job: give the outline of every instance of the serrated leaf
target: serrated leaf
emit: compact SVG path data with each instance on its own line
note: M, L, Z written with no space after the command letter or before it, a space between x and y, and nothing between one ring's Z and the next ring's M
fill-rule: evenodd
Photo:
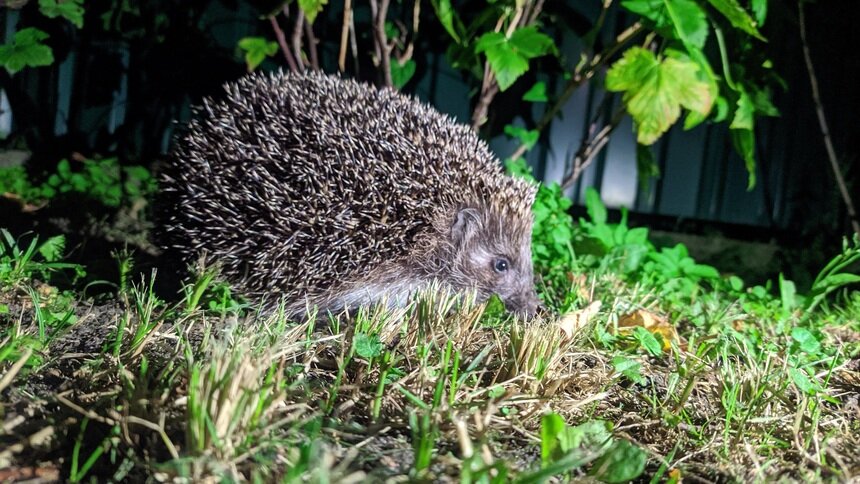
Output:
M356 354L364 358L374 358L379 356L382 354L384 347L382 343L379 339L378 335L374 335L370 336L361 332L355 334L353 343Z
M274 55L278 49L277 43L261 37L246 37L241 39L238 43L239 48L245 51L245 59L248 71L250 72L257 68L265 59L266 57Z
M726 17L733 26L760 40L767 41L758 31L756 22L736 0L707 0L712 6Z
M646 380L641 373L641 364L629 358L622 356L615 356L611 361L615 371L637 384L644 384Z
M486 55L492 71L495 75L500 90L504 91L510 87L518 78L528 70L528 61L524 58L516 53L507 43L503 43L486 50Z
M529 67L528 60L548 53L554 50L554 44L550 38L533 27L527 27L515 31L508 39L500 32L489 32L482 35L475 44L475 52L485 54L498 83L500 90L504 91L512 85Z
M20 30L15 34L11 43L0 46L0 63L10 74L14 74L25 67L36 67L49 65L54 62L52 51L49 47L40 42L49 38L48 34L33 27Z
M740 129L753 130L754 124L755 106L752 99L745 90L740 91L740 92L732 122L730 126L731 129Z
M414 75L416 70L416 62L411 59L407 59L402 65L396 60L390 63L390 66L392 78L392 82L395 88L400 89L407 84Z
M539 57L554 51L554 41L548 36L540 32L534 27L525 27L516 30L509 38L508 42L514 50L527 59Z
M60 259L62 256L63 251L65 247L65 238L62 234L54 237L49 238L38 247L38 251L47 262L54 262Z
M525 146L526 150L530 149L536 144L539 139L540 133L536 130L528 130L524 128L510 125L506 125L504 129L505 134L506 134L517 139Z
M607 211L605 206L601 200L598 192L593 187L589 187L586 191L586 206L589 217L594 224L598 225L602 225L606 224L607 218Z
M709 30L706 14L698 4L691 0L666 0L665 4L670 13L678 38L686 45L691 45L699 49L703 48L706 42Z
M308 22L312 24L315 20L318 14L323 10L323 6L327 4L329 0L298 0L299 7L306 17Z
M698 48L702 48L706 41L709 31L706 13L694 0L626 0L620 3L625 8L653 22L657 30L667 37L679 39L685 44Z
M621 59L610 68L606 77L606 90L624 92L623 100L628 111L636 123L637 141L644 145L651 145L676 122L681 112L681 107L704 114L708 113L713 102L708 84L699 80L697 73L699 68L695 62L681 57L670 57L659 61L651 51L640 47L634 47L625 52Z
M731 129L730 132L734 148L743 159L748 173L748 185L747 189L750 190L755 186L756 180L755 142L754 133L752 129Z
M83 28L84 16L83 0L39 0L39 9L42 14L50 18L62 17L74 24L78 28Z
M660 356L662 353L662 345L655 335L643 327L639 326L634 328L633 335L640 344L647 352L653 356Z
M546 84L542 81L537 81L523 96L523 100L530 102L544 102L548 101L546 90Z
M456 12L452 6L450 0L432 0L431 3L437 16L445 29L457 43L460 43L460 38L456 31L454 24L456 17Z

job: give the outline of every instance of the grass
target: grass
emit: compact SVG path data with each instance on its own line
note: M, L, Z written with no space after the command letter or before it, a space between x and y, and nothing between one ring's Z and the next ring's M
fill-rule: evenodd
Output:
M568 227L579 239L548 251L570 250L563 270L537 259L543 296L558 312L537 322L508 319L495 299L486 304L453 299L432 288L403 309L364 308L352 317L310 314L305 322L288 321L281 312L262 313L235 298L214 269L200 268L176 302L161 301L154 292L155 273L138 279L130 253L115 253L121 276L111 299L96 305L74 290L60 291L49 283L58 275L83 272L83 268L61 262L62 243L56 240L20 242L4 231L0 269L0 480L38 477L71 481L174 480L355 482L378 481L543 482L587 478L605 482L768 481L841 482L860 476L860 358L860 294L856 288L860 242L848 240L805 297L784 277L767 286L748 287L739 279L693 261L682 246L659 250L647 243L647 231L609 224L591 196L590 219Z

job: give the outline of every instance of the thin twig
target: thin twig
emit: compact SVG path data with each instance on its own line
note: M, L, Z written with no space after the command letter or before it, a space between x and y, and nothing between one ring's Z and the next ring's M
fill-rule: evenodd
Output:
M804 9L802 0L798 0L800 34L805 62L810 81L814 103L829 161L846 208L855 234L860 235L860 225L855 208L844 179L831 138L828 125L825 116L820 96L817 78L815 74L806 33Z
M569 188L578 180L581 175L590 165L603 148L607 145L611 134L623 118L626 112L622 107L613 116L609 123L602 128L599 132L589 139L584 139L572 163L573 168L570 174L563 179L561 185L563 189Z
M293 52L301 71L304 71L304 65L305 63L303 58L301 49L302 45L302 34L305 17L301 9L297 9L297 14L292 34L292 44Z
M293 57L287 44L285 35L278 23L276 16L272 14L269 19L276 36L278 43L290 69L293 72L298 72L298 68L296 62Z
M352 21L352 0L345 0L342 29L341 32L340 46L338 60L338 65L340 72L345 72L346 66L346 55L349 33L349 27Z
M374 26L374 37L375 51L377 55L378 68L382 71L385 86L389 87L393 86L390 64L390 57L391 47L388 42L387 36L385 32L385 22L390 0L382 0L379 2L376 0L370 0L371 10Z
M588 64L575 70L565 86L562 92L550 108L544 114L535 127L536 131L541 131L547 127L561 110L567 101L582 84L591 79L598 70L620 49L635 36L644 30L642 24L637 22L621 33L612 45L606 48L602 53L596 54ZM522 156L528 148L526 144L521 144L512 154L509 158L516 159Z
M304 28L307 39L308 46L308 50L310 58L311 68L316 71L319 71L320 67L319 64L317 48L317 40L313 31L313 27L312 23L308 22L304 22Z
M351 14L349 22L350 40L350 48L353 58L355 71L355 75L358 76L360 75L360 67L356 36L354 19Z

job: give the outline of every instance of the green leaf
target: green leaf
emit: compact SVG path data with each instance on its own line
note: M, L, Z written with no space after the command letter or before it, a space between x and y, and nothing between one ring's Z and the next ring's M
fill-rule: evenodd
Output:
M755 142L753 130L749 129L730 129L733 145L744 161L748 174L748 190L752 190L756 182Z
M789 368L788 372L798 389L803 393L813 395L819 390L818 386L812 382L806 373L802 370L795 368Z
M514 50L527 59L539 57L549 53L554 52L554 41L548 36L540 32L534 27L525 27L517 30L508 38L508 43Z
M522 100L530 102L547 102L548 100L546 89L546 84L542 81L538 81L524 94Z
M593 187L589 187L586 191L586 206L589 217L594 224L601 225L606 224L607 218L607 211L605 206L601 201L599 193Z
M623 356L615 356L611 361L615 371L637 384L644 384L646 380L641 373L641 364L634 360Z
M764 25L766 19L768 8L768 0L751 0L750 5L754 17L756 22L758 26Z
M392 82L395 88L400 89L407 84L414 75L416 70L416 62L411 59L407 59L402 65L396 60L390 63L390 66L392 78Z
M793 327L791 334L792 339L798 343L801 350L809 354L815 355L819 352L821 345L818 339L808 329L800 327Z
M606 90L624 92L623 100L630 114L636 123L637 141L644 145L651 145L676 122L680 115L681 107L704 114L709 112L713 101L708 84L699 80L697 75L699 68L695 62L681 57L668 57L660 62L650 50L639 47L634 47L626 51L621 59L610 68L606 77Z
M40 30L33 28L26 28L15 33L12 43L0 46L0 63L10 74L14 74L25 67L36 67L49 65L54 62L53 54L49 47L40 42L50 37L48 34Z
M84 16L83 0L39 0L39 8L42 14L50 18L63 17L72 23L78 28L83 28Z
M238 44L239 48L245 51L245 59L248 71L250 72L257 68L266 58L275 54L278 49L277 43L261 37L246 37L239 40Z
M677 36L685 45L691 45L701 50L704 46L709 32L709 27L706 15L704 11L697 3L691 0L665 0L665 6L673 22Z
M688 267L683 268L686 275L701 279L717 279L720 275L718 270L712 266L707 265L703 264L693 264Z
M625 8L653 22L657 30L664 36L681 40L684 44L701 49L705 44L709 31L706 13L694 0L625 0L620 4Z
M38 251L47 262L53 262L59 260L62 256L63 251L65 247L65 239L63 235L58 235L48 239L39 246Z
M454 24L456 18L456 12L452 6L450 0L432 0L431 3L437 16L445 29L457 43L461 42L460 38L456 31Z
M660 356L662 353L662 345L655 335L643 327L637 326L634 330L633 335L644 349L653 356Z
M298 0L298 4L308 21L308 22L312 24L317 16L322 10L324 5L328 4L328 0Z
M549 413L542 416L541 421L541 455L543 464L546 465L552 462L557 449L560 445L560 436L565 432L566 424L561 416L555 413Z
M762 41L767 41L758 31L756 22L743 8L736 0L707 0L712 6L726 17L733 26Z
M652 178L658 177L660 173L659 166L650 147L637 143L636 154L637 176L640 186L643 191L647 189L648 181Z
M369 336L361 331L355 334L353 342L356 354L364 358L374 358L379 356L382 354L384 347L379 339L378 335Z
M475 53L485 53L487 59L499 85L500 90L503 91L510 87L529 67L528 60L545 54L554 50L554 45L551 38L539 32L533 27L527 27L515 31L508 39L500 32L489 32L482 35L475 44Z
M539 139L540 133L536 130L528 130L524 128L511 125L506 125L504 129L505 134L506 134L517 139L525 146L527 151L535 145Z
M739 95L734 116L730 128L733 129L740 129L753 130L754 124L755 106L752 99L745 90L741 90Z
M626 440L618 440L599 458L595 462L590 471L591 475L604 482L611 483L618 483L631 481L641 475L647 462L647 455L644 450Z
M797 307L796 288L794 282L788 279L785 279L781 272L779 275L779 285L782 308L787 313L789 313Z

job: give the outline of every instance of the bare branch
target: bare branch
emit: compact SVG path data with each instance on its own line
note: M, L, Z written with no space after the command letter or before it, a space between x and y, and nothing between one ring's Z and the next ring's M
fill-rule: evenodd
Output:
M346 54L350 25L352 21L352 0L345 0L345 3L343 17L343 23L341 32L340 47L338 59L338 65L340 72L345 72L346 66Z
M391 49L385 31L385 22L390 0L370 0L371 10L374 26L374 37L375 51L377 56L378 68L383 72L384 86L393 87L390 65L390 55Z
M297 14L292 34L292 44L293 52L301 71L304 71L304 65L305 63L302 54L302 34L304 22L304 14L301 9L297 9Z
M319 71L320 67L318 58L317 45L318 42L313 31L313 27L312 23L308 22L304 22L304 26L305 34L307 38L308 48L310 59L311 68L316 71Z
M298 67L293 57L287 44L284 31L279 26L276 16L272 14L269 19L276 36L279 45L289 67L292 72L298 72Z
M616 128L626 113L626 109L622 108L615 112L609 123L593 136L583 140L572 162L572 171L562 180L561 185L562 189L566 189L573 185L590 165L596 157L608 143L611 134Z
M852 199L846 185L831 138L820 95L818 83L811 57L809 46L807 39L803 1L798 0L799 16L799 27L805 63L810 81L814 104L829 161L846 208L855 234L860 235L860 223Z

